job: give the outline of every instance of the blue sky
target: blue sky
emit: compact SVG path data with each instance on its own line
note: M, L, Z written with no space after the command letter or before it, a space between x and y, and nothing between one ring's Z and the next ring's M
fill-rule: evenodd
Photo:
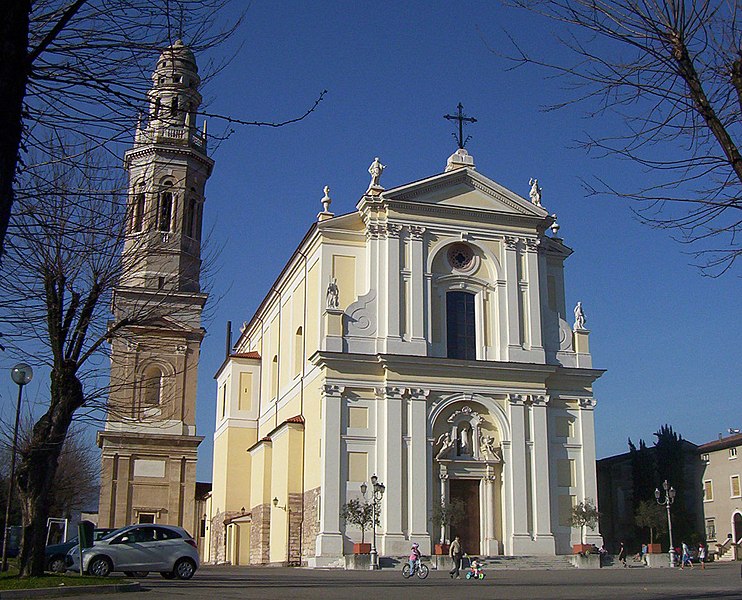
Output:
M238 37L243 44L232 63L202 90L210 111L249 120L281 120L302 113L325 88L329 92L315 113L300 123L279 129L240 127L212 153L217 165L207 187L204 228L216 255L209 319L199 372L197 433L206 436L199 453L198 479L210 480L215 397L214 373L223 359L225 321L232 320L235 333L250 316L320 210L323 185L329 185L335 214L352 211L368 184L368 166L376 155L387 167L381 180L386 189L441 172L455 145L452 125L441 117L461 103L479 121L468 130L472 137L467 147L481 173L527 198L529 177L539 177L546 209L557 214L563 239L575 252L566 263L567 306L581 300L586 311L594 365L608 370L595 386L597 451L599 458L626 451L626 438L652 440L652 434L665 422L694 443L708 442L729 428L742 426L737 403L742 385L739 355L739 269L720 279L702 278L681 245L636 221L626 200L586 197L580 180L603 176L628 186L650 177L624 161L590 158L574 142L586 131L597 133L618 126L611 120L586 119L578 107L547 113L541 107L565 98L564 83L536 69L508 70L512 65L499 54L510 51L506 30L529 48L557 57L562 50L551 40L552 24L493 2L394 2L381 0L371 4L351 2L252 2ZM4 418L14 399L14 389L0 381ZM29 398L42 399L49 382L42 379L29 384ZM218 132L220 125L212 119L209 130Z

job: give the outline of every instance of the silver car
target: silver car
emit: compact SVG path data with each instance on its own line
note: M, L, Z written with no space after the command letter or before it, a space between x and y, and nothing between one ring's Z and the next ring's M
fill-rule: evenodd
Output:
M121 571L130 576L145 576L151 571L158 571L165 578L191 579L199 565L199 557L195 540L183 529L175 526L151 524L140 524L121 528L99 540L95 541L93 546L82 550L83 571L92 575L106 577L113 571ZM68 552L66 562L69 570L79 570L79 547L75 546Z

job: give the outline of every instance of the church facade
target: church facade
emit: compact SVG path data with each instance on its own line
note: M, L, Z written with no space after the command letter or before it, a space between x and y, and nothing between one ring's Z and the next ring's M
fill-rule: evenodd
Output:
M206 134L195 128L195 115L202 98L198 91L200 80L194 55L180 40L162 52L155 68L146 123L138 125L133 146L125 155L124 162L129 175L129 197L121 277L113 296L114 324L129 322L111 341L111 377L107 418L103 430L98 432L97 441L102 451L98 527L119 527L134 523L161 523L182 526L195 536L202 516L195 514L195 495L197 448L203 438L196 435L195 418L197 368L204 331L200 317L207 298L200 288L202 215L205 185L214 163L207 155Z
M449 158L444 172L385 191L380 182L384 167L377 158L369 169L371 183L351 214L333 215L328 187L318 216L250 321L246 322L215 377L217 385L212 494L209 500L207 561L240 564L279 564L340 565L362 534L340 516L351 499L362 499L374 474L384 485L376 543L380 556L405 555L414 541L428 554L434 545L459 534L466 552L477 555L551 555L571 552L571 544L580 542L580 530L570 526L571 507L582 500L596 500L593 384L603 371L593 369L581 304L574 309L575 324L568 323L563 266L571 251L558 236L558 225L541 204L539 184L534 181L529 201L477 172L472 157L462 148ZM454 525L432 521L437 504L462 509L467 518ZM598 531L588 531L587 542L602 543Z

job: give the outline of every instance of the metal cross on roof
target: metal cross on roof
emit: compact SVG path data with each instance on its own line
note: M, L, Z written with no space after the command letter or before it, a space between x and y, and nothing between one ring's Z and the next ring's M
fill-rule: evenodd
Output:
M473 123L478 122L476 118L466 116L463 112L463 107L460 102L457 107L457 114L453 115L445 114L444 119L458 121L458 134L454 133L452 134L456 140L459 149L463 149L471 136L463 137L463 122Z

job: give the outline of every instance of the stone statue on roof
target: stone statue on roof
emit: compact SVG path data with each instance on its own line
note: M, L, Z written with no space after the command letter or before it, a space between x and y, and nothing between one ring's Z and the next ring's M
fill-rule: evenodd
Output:
M383 172L386 167L380 163L379 157L375 157L374 161L369 167L368 171L371 176L371 181L368 190L369 191L376 189L383 189L380 184L380 178Z
M575 321L573 329L574 331L583 330L585 329L586 320L586 316L583 309L580 301L578 301L574 309L574 313Z
M531 185L531 189L529 195L532 203L537 206L541 207L541 202L542 188L540 188L538 183L538 179L532 177L529 181L529 185Z

